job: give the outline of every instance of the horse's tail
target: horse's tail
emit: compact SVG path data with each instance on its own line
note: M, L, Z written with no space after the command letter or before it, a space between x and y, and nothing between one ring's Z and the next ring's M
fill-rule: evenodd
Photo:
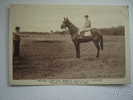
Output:
M100 45L102 51L103 49L103 36L101 34L100 39Z

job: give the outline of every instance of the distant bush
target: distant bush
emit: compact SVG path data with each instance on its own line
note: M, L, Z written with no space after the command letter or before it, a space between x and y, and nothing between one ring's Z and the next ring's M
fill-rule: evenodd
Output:
M51 34L48 32L20 32L20 34L24 34L31 35L40 35L47 34Z
M120 26L116 27L106 28L99 29L103 35L124 35L125 34L125 30L124 26Z
M53 33L56 34L62 35L69 34L65 31L57 31Z

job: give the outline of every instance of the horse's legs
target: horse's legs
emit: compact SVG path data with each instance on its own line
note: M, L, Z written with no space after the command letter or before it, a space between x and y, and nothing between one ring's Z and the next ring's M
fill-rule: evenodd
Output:
M80 46L79 42L74 41L74 43L76 50L76 57L79 58L80 58Z
M80 44L78 42L76 47L77 53L77 58L80 58Z
M99 57L100 49L99 41L98 40L96 41L97 40L93 41L94 44L97 49L97 53L96 57Z

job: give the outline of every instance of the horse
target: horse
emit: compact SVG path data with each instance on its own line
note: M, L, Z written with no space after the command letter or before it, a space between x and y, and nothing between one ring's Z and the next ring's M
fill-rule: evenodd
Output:
M87 36L82 36L82 34L79 34L79 30L80 32L79 28L74 25L69 19L64 17L64 19L60 27L62 29L66 29L67 28L70 34L76 50L76 57L79 58L80 58L80 43L90 42L94 42L93 43L95 46L97 50L96 58L97 57L98 59L100 51L101 50L103 50L103 37L101 33L98 29L94 28L91 28L90 31L91 35Z

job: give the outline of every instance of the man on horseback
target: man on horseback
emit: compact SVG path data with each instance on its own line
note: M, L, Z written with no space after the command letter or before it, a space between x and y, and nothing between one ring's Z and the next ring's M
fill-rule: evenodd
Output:
M92 41L97 49L97 53L96 57L99 57L100 49L103 50L103 37L100 31L99 31L95 28L89 28L91 27L91 23L88 18L88 14L86 17L85 15L85 20L86 20L84 29L81 31L80 31L78 27L77 27L72 23L71 22L69 19L64 17L64 19L61 25L61 29L63 29L68 28L69 32L67 33L70 33L71 37L76 49L76 57L79 58L80 58L80 43L89 42L91 42ZM87 36L84 35L83 37L82 34L80 36L80 32L87 33L87 35ZM90 33L89 35L88 33L89 31Z
M79 34L83 36L91 36L91 31L90 33L91 26L91 22L88 15L86 15L84 16L85 20L84 27L80 30Z

